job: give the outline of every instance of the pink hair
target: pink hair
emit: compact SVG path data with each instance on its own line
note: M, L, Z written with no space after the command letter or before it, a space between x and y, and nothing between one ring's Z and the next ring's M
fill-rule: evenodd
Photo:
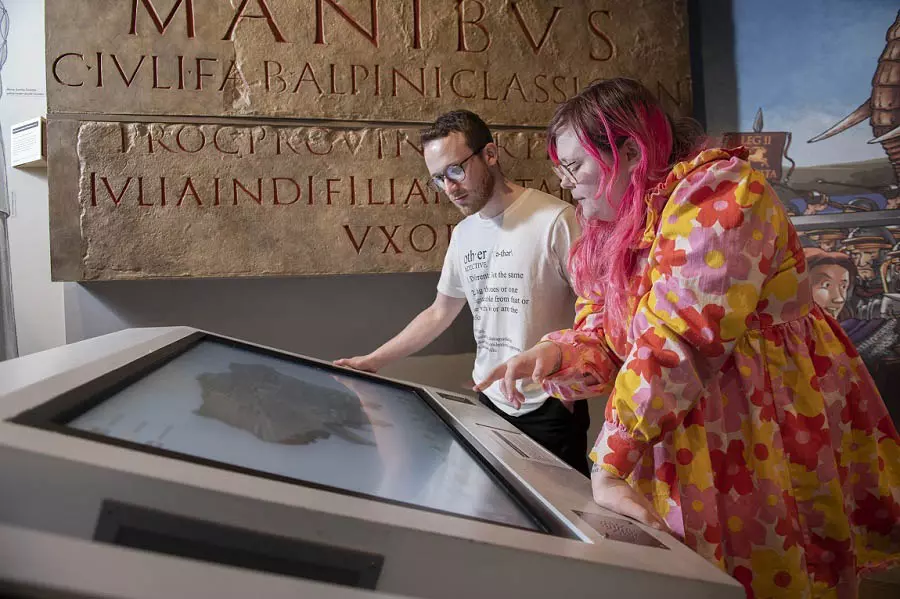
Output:
M614 176L620 165L620 151L625 141L631 139L640 151L640 158L612 222L607 222L585 218L580 207L577 212L582 228L582 236L573 246L568 260L576 292L583 297L602 296L609 316L620 320L624 315L629 282L635 267L635 246L644 230L647 212L645 197L659 183L664 180L673 164L696 152L700 145L700 130L692 121L672 122L646 87L634 80L618 78L596 82L576 96L559 106L548 128L548 152L554 163L559 164L555 140L565 127L571 127L585 150L600 166L608 202ZM611 154L612 165L607 164Z

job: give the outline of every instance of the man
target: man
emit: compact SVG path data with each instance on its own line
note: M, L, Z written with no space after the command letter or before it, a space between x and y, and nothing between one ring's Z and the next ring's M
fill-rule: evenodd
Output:
M433 304L411 321L403 331L368 355L338 360L336 364L374 373L386 364L419 351L445 331L467 302L472 312L477 347L473 378L480 381L495 367L536 343L547 332L572 327L575 296L570 287L567 266L569 248L580 233L573 208L553 196L514 184L503 175L498 158L498 149L486 124L474 112L456 111L440 116L433 125L421 132L425 162L431 174L431 184L446 195L466 217L453 231ZM479 396L482 402L577 470L588 476L587 450L588 410L586 402L576 402L572 408L547 395L538 383L520 386L526 400L518 409L506 401L497 382Z
M862 320L878 319L881 315L882 297L884 290L880 270L888 252L894 244L893 235L884 227L865 227L853 229L842 244L840 249L850 256L857 270L857 280L855 284L851 306L855 317Z

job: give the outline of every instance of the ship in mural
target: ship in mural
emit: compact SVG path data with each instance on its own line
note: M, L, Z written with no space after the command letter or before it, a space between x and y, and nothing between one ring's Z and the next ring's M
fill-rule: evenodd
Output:
M868 143L878 143L882 145L892 165L894 173L894 183L900 183L900 10L896 19L888 31L886 37L886 46L879 59L873 80L870 97L849 115L821 134L808 141L812 143L827 139L861 123L868 119L875 137Z

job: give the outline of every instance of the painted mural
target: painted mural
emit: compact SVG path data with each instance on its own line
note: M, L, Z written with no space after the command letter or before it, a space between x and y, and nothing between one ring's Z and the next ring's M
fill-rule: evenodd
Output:
M765 172L800 232L808 262L815 302L839 321L856 346L876 380L896 422L900 422L900 12L895 1L865 0L799 0L788 4L767 0L751 2L740 0L734 3L740 122L748 124L745 130L724 134L724 145L745 145L751 152L751 162Z

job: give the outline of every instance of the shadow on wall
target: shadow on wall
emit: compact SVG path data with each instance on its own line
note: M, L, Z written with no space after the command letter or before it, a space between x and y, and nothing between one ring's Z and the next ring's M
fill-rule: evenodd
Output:
M436 293L438 274L404 273L393 274L295 278L161 280L98 282L81 284L67 283L64 290L66 337L69 343L131 327L186 325L286 350L326 359L367 353L398 332L420 311L430 305ZM425 350L422 354L457 354L474 352L471 315L465 311L448 330Z
M735 130L738 125L738 97L732 1L710 0L689 0L691 62L694 110L695 116L704 126L708 132L715 134Z

